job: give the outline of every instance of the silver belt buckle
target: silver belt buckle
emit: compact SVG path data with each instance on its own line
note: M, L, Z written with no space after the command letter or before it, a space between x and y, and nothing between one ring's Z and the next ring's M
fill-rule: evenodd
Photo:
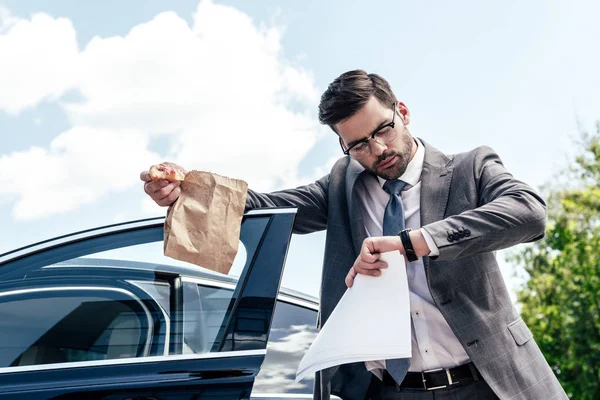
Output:
M453 384L453 383L449 369L437 368L439 369L434 369L421 372L422 380L424 389L429 391L431 390L442 389L447 387ZM445 370L447 375L448 380L448 384L434 387L427 387L425 375L427 373L443 371L444 370Z

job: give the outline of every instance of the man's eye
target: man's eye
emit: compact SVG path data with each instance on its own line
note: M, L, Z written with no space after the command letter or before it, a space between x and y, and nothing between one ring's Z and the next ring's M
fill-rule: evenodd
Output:
M374 136L379 137L380 137L386 134L390 131L391 128L390 127L386 127L386 128L380 130L376 132Z
M353 147L353 149L356 151L361 151L365 149L366 149L367 145L365 142L362 142Z

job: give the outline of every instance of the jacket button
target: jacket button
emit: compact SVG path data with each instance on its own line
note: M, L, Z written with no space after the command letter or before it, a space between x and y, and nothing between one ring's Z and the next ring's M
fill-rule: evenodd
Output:
M471 231L469 229L465 229L464 232L465 236L467 237L471 235Z
M476 339L472 341L467 343L468 348L469 347L473 345L474 344L475 344L479 343L479 339Z
M452 233L450 232L448 232L447 240L450 242L454 241L454 237Z

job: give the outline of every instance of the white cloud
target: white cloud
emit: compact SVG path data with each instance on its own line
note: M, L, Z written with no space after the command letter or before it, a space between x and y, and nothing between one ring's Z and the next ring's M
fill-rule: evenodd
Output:
M127 35L104 38L96 35L78 54L73 27L70 21L36 13L31 20L17 20L0 39L0 51L12 60L9 67L0 67L0 77L10 72L12 81L26 87L21 97L0 94L0 109L17 112L46 98L56 99L69 88L75 87L82 95L79 102L62 102L74 127L56 138L49 149L32 149L18 155L23 164L53 163L64 170L65 178L60 183L44 184L45 196L35 197L42 192L17 184L11 191L20 195L14 214L20 218L34 218L75 208L79 204L92 202L109 191L127 189L148 164L168 159L179 163L188 169L200 169L246 180L256 190L272 190L275 182L296 182L298 164L315 142L319 134L319 125L314 116L319 95L311 74L285 58L281 46L282 27L254 23L249 16L233 8L201 0L193 17L192 26L173 12L161 13L149 21L133 27ZM107 157L116 161L126 156L125 179L111 179L98 168ZM152 140L161 135L169 135L173 147L154 154L148 150ZM35 68L19 69L21 65L39 64L52 53L56 61L37 78ZM3 162L12 162L17 154L2 156ZM142 209L150 213L153 208L145 201ZM135 191L144 197L139 181ZM28 49L25 56L21 52L23 45ZM69 71L66 78L58 71Z
M18 18L12 16L9 10L1 6L0 7L0 34L6 31L10 26L14 25L14 23L18 22Z
M64 18L55 18L43 13L34 14L30 20L20 19L10 16L7 10L0 11L0 53L2 57L0 64L0 110L4 109L11 114L16 114L25 109L35 105L44 99L56 99L69 89L75 87L76 80L78 51L75 31L71 22Z
M26 220L69 211L83 204L93 203L109 192L121 191L139 184L139 173L140 165L148 165L159 156L147 151L147 136L136 132L101 130L83 127L75 127L61 134L52 141L49 149L36 147L24 152L16 152L0 157L0 171L19 171L15 174L3 174L0 178L0 194L19 195L13 210L14 217L19 220Z
M248 16L234 9L204 1L199 4L192 27L174 13L168 12L160 14L147 23L138 25L123 38L94 38L81 55L82 73L81 90L86 99L83 103L67 105L73 123L107 127L127 127L154 134L173 133L177 152L168 155L188 168L207 169L227 175L246 179L257 189L271 190L273 180L295 174L298 162L314 143L319 125L313 116L319 96L309 73L288 63L281 55L279 28L256 27Z

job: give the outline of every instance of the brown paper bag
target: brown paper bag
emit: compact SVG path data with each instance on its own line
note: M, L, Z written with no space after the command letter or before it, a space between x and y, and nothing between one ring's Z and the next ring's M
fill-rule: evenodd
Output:
M190 171L185 175L185 180L181 182L181 193L178 200L172 205L168 211L164 227L164 255L182 261L189 262L224 274L228 274L238 250L241 222L245 207L247 192L247 183L241 180L233 179L207 172L197 171Z

